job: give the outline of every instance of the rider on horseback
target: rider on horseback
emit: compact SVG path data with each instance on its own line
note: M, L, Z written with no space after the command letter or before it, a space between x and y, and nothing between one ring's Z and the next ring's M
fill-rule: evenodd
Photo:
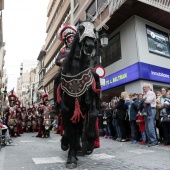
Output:
M56 94L57 88L58 86L61 81L61 73L64 60L66 59L70 51L71 44L77 31L76 27L69 25L64 25L59 29L58 34L58 36L61 41L64 42L64 47L62 48L61 49L57 55L57 57L55 63L58 67L60 67L59 71L54 80L54 102L56 109L58 115L59 113L58 107L59 108L57 104L57 92Z
M56 108L57 113L59 114L61 108L59 104L57 102L57 92L58 94L57 88L59 85L61 81L61 77L62 67L64 64L63 60L64 61L66 59L70 52L71 45L75 35L76 35L76 28L72 27L74 26L66 25L68 26L63 26L58 32L58 36L61 38L59 39L65 43L65 44L64 48L61 49L56 60L56 65L60 66L60 70L56 77L54 81L54 101ZM91 117L97 117L98 110L96 108L98 104L99 106L99 102L95 102L100 100L100 98L99 96L96 92L94 95L91 93L85 92L89 95L86 95L89 107L89 113ZM63 126L64 132L59 132L63 135L61 141L61 146L62 150L67 150L68 148L69 140L68 142L67 127L67 122L64 123L64 120L62 120L62 124L61 126L59 121L59 127ZM92 75L94 78L96 83L95 86L96 89L100 89L100 83L98 75L92 71ZM97 142L94 143L94 147L100 147L99 140L98 138ZM79 58L80 53L80 49L77 49L76 52L76 57ZM78 150L81 150L81 147L78 147ZM61 116L58 117L61 118ZM62 107L64 106L63 104ZM61 120L60 118L59 120ZM60 129L62 129L61 127ZM97 100L96 99L97 97ZM63 108L62 109L63 111ZM97 121L96 122L97 124Z

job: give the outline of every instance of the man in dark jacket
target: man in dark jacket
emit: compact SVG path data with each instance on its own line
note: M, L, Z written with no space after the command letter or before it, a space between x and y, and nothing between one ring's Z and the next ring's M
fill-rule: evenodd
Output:
M137 94L133 93L135 94L132 94L131 102L130 111L130 123L131 131L132 139L131 143L133 144L138 142L139 138L139 127L136 122L137 118L138 110L139 101L137 97Z
M126 115L128 107L125 103L125 100L121 98L122 99L118 99L120 100L118 101L116 106L117 112L118 124L119 122L122 137L120 138L122 138L121 142L126 142L127 137L127 133L125 125L126 125Z

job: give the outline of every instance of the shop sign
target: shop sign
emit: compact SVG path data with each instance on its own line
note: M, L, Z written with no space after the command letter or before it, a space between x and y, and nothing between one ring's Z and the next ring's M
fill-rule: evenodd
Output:
M139 79L140 75L139 77L139 67L138 63L136 63L132 65L121 70L110 75L105 77L105 86L102 87L102 90L106 90L123 84Z
M105 77L105 84L106 85L102 86L102 90L106 90L120 85L124 84L140 79L150 80L155 81L162 82L170 84L170 69L165 68L149 64L141 62L139 62L134 64L119 71Z
M140 75L142 76L139 76L143 79L152 80L166 83L170 83L170 69L165 68L157 66L144 63L141 62L139 63L141 72Z

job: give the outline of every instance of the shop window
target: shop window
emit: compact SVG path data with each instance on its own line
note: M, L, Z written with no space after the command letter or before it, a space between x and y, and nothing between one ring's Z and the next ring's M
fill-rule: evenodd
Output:
M153 28L149 26L146 26L146 30L148 43L149 52L153 53L167 57L169 57L170 59L170 47L168 34L157 29Z
M107 66L108 66L113 63L121 59L121 48L120 39L120 35L119 33L117 34L109 40L109 43L107 47L103 48L103 51L101 57L102 55L102 66L106 67Z

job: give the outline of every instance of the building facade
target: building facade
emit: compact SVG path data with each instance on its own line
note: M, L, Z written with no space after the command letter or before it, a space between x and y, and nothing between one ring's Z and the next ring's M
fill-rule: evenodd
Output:
M168 87L170 90L170 71L169 67L170 59L170 43L169 39L170 27L170 23L166 21L170 18L170 4L169 0L162 1L154 0L146 1L148 0L120 0L116 1L100 0L86 1L86 2L79 0L76 4L74 11L74 23L76 24L79 19L84 20L92 16L93 20L96 21L96 29L105 29L105 33L109 34L109 43L107 47L103 49L102 58L102 66L104 66L106 71L105 84L102 88L103 92L103 100L110 101L113 96L119 96L122 91L133 92L138 93L142 92L142 86L144 82L150 83L154 91L160 90L161 87ZM105 25L110 28L108 29L103 28Z
M3 19L2 12L4 9L4 0L0 0L0 88L2 88L2 82L3 72L3 68L5 63L4 62L5 52L6 52L4 48L5 44L3 41Z
M38 95L37 100L38 104L39 103L41 102L41 98L43 91L44 93L43 79L44 81L45 72L46 68L45 70L44 64L45 54L46 56L45 46L43 45L41 49L37 59L38 61L38 77L37 92L37 97Z
M105 67L106 73L104 79L106 84L102 86L103 94L103 100L110 101L113 96L119 96L122 91L133 92L138 93L142 92L142 86L144 82L150 83L154 91L160 90L161 86L170 88L170 71L169 67L170 57L170 47L169 42L170 24L169 20L170 16L170 1L168 0L160 1L162 0L119 0L115 1L109 0L89 0L85 1L81 0L64 0L60 1L50 0L48 7L47 14L48 18L46 28L47 36L45 42L45 47L46 55L44 61L44 66L46 70L45 76L43 82L43 86L47 87L49 95L49 99L53 100L53 81L58 69L54 62L57 54L63 44L57 38L57 32L62 24L70 22L77 26L79 20L93 19L96 29L104 31L109 35L109 43L107 47L103 48L101 55L102 61L101 65Z
M46 30L47 36L45 40L45 50L46 54L44 60L45 75L43 79L43 83L42 84L44 88L45 88L49 95L49 100L50 104L53 104L53 82L56 75L58 71L58 66L55 65L55 63L56 57L58 53L63 45L63 43L58 39L57 34L58 31L61 26L62 25L70 22L70 0L59 0L61 1L55 0L50 0L47 10L47 17L48 17L46 25Z

